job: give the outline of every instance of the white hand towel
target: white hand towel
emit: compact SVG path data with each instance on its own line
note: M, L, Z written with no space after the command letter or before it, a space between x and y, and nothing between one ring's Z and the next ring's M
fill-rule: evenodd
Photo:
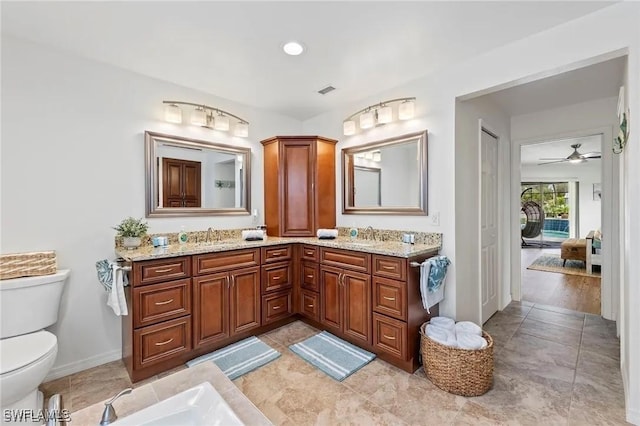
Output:
M124 291L124 272L122 268L115 263L110 266L112 266L113 272L113 280L109 294L107 303L112 309L117 316L128 315L128 311Z
M338 237L338 230L336 229L322 229L322 228L317 230L317 237L319 238L330 239L334 239Z
M474 334L482 337L482 331L481 327L474 323L469 321L461 321L455 324L456 333L465 333Z
M455 335L456 330L455 325L455 321L451 318L443 316L438 316L430 318L430 324L442 328Z
M245 240L263 240L264 238L264 230L243 230L242 233L242 239Z
M421 296L423 304L423 308L427 310L428 313L430 313L429 309L431 305L429 303L428 280L430 269L430 263L427 261L423 261L420 266L420 286Z
M483 338L475 334L466 333L462 332L457 334L457 342L458 348L462 349L473 350L484 349L487 345L487 341Z
M428 337L437 342L444 345L453 347L457 346L456 338L454 334L443 328L429 324L425 328L425 333Z

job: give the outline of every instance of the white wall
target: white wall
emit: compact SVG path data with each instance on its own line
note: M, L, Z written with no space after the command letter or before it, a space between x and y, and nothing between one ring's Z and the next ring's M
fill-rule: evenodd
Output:
M455 99L460 96L475 96L594 63L594 58L611 58L622 50L629 53L629 75L630 111L640 111L638 57L640 53L640 3L622 2L530 37L517 41L401 86L375 95L364 94L361 101L305 121L302 128L305 133L320 134L340 139L337 149L382 139L423 129L429 129L429 212L442 211L440 226L432 225L429 217L409 217L341 215L339 208L337 220L340 226L369 225L392 228L409 228L423 231L444 232L442 253L453 259L447 279L446 298L441 307L442 313L459 317L475 314L471 305L466 312L457 312L456 296L477 290L477 280L465 281L465 269L476 262L477 250L456 251L460 230L454 214L466 211L478 212L478 197L454 197L459 180L468 181L468 170L464 167L478 161L477 157L457 162L455 155L465 147L476 150L477 140L472 138L460 145L456 134ZM636 337L640 334L640 310L629 308L640 303L640 263L640 223L630 218L640 217L640 167L630 167L640 163L640 138L633 131L623 158L626 166L624 174L626 203L625 207L626 233L623 257L626 266L623 287L626 306L621 337L623 352L627 350L622 367L626 390L628 420L640 424L640 343ZM342 120L359 109L384 100L403 96L417 96L417 111L415 120L381 127L350 137L341 137ZM503 222L508 228L501 233L501 239L520 237L511 235L510 228L518 223L518 217ZM503 268L503 294L508 294L511 277ZM512 141L516 138L512 123Z
M120 358L121 344L120 321L105 304L106 296L96 277L95 260L114 257L114 225L127 216L144 217L145 209L143 134L147 130L252 148L252 207L263 210L262 170L262 148L258 141L276 134L300 134L301 126L298 121L244 106L205 94L15 39L2 35L2 90L1 251L5 253L52 249L57 250L59 267L72 270L64 293L59 322L52 329L58 335L59 351L51 378ZM249 139L241 139L207 129L164 123L162 99L177 99L214 105L245 118L251 123ZM187 230L252 226L251 216L150 219L150 232L176 232L183 224Z
M602 203L600 199L594 200L593 195L593 183L601 184L601 162L597 160L590 160L585 163L575 164L566 163L540 166L532 165L523 165L521 168L521 182L532 182L571 181L579 183L578 190L579 213L578 215L579 237L584 238L590 230L601 229L601 213Z

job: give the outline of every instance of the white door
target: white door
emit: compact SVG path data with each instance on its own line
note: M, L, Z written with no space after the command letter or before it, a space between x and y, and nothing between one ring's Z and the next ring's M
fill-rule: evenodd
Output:
M481 284L482 322L487 321L499 308L498 292L499 277L498 270L498 189L498 138L482 128L481 135L481 215L480 219L481 229L481 259L480 266Z

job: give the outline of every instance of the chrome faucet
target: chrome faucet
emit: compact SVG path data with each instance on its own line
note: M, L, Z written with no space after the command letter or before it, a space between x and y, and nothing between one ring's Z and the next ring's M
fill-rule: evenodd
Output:
M119 398L124 395L131 393L133 390L132 388L128 388L123 390L117 394L112 398L109 401L105 402L105 408L102 415L102 418L99 424L102 426L106 426L113 422L117 419L117 415L114 408L112 404Z
M373 228L370 224L365 230L365 231L369 231L369 239L373 240L374 241L376 240L375 235L375 233Z
M211 238L214 231L213 231L212 227L207 228L206 241L207 243L211 243L212 242Z

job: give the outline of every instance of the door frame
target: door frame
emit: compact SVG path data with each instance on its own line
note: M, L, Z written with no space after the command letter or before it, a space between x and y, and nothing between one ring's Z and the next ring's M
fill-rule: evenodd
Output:
M601 127L547 135L528 139L512 141L511 160L511 226L510 230L511 256L511 289L512 299L517 301L521 300L522 294L521 255L519 217L521 172L520 167L522 146L546 142L550 140L576 138L600 134L602 138L601 150L602 154L602 161L601 177L603 198L602 202L601 226L603 234L609 236L607 243L608 249L603 255L601 282L601 314L604 318L616 320L619 307L619 264L620 260L619 251L619 223L614 218L615 206L619 206L620 186L619 177L614 166L619 161L608 147L607 141L613 140L613 129L610 125Z
M496 198L498 202L497 209L498 222L496 240L497 263L496 267L498 310L502 310L505 307L503 301L503 256L500 255L503 249L501 242L503 231L503 227L499 225L501 216L503 213L504 200L500 189L505 179L508 179L500 165L501 149L501 139L494 127L481 117L478 121L478 144L479 149L478 162L478 191L480 204L477 218L478 242L478 284L478 305L480 320L482 324L482 222L482 153L481 147L483 130L497 140L497 154L496 171L497 191Z

